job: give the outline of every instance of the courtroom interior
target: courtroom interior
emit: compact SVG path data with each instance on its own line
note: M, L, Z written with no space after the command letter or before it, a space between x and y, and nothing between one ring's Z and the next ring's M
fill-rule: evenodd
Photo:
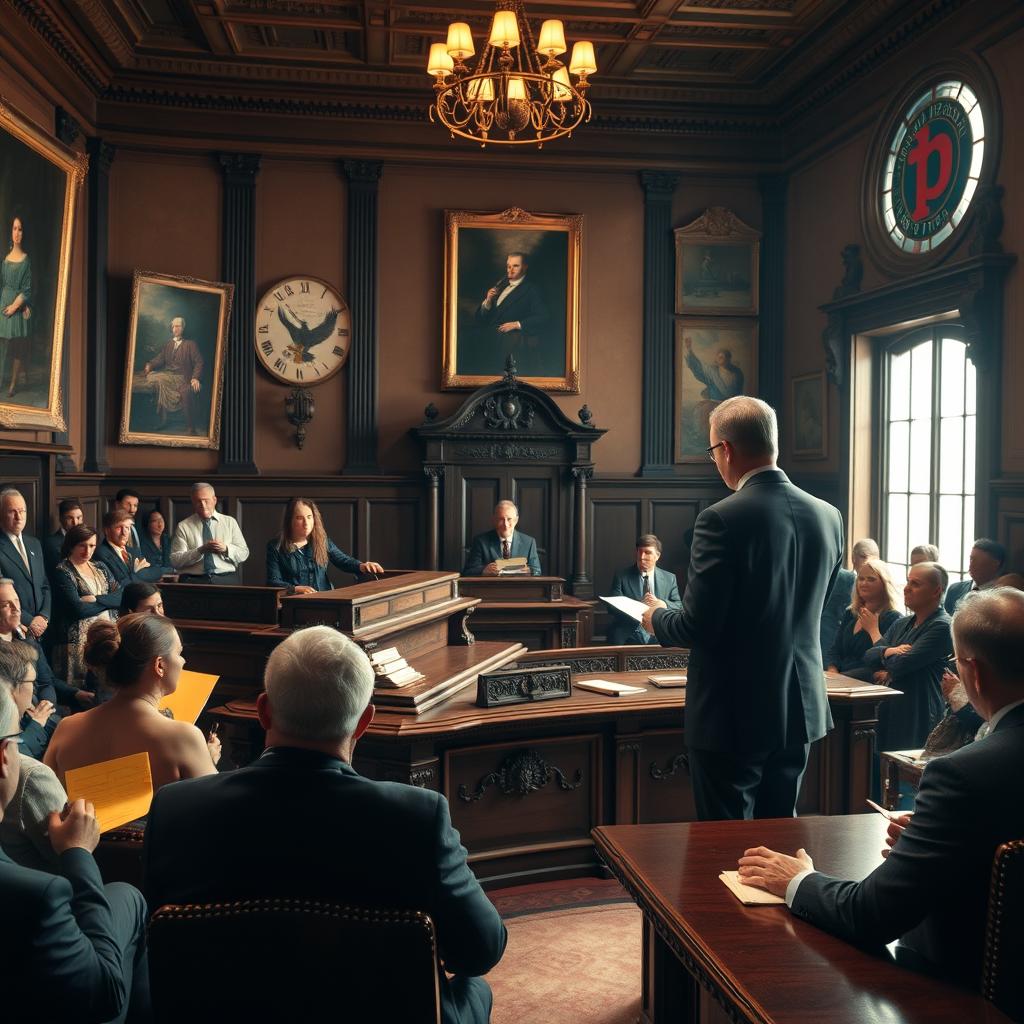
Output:
M1024 5L1014 0L98 0L4 0L0 23L0 904L12 911L0 951L10 1019L24 1022L342 1020L459 1024L1024 1021L1024 985L1013 952L1024 940L1024 635L1024 295L1024 142L1014 104L1024 100Z

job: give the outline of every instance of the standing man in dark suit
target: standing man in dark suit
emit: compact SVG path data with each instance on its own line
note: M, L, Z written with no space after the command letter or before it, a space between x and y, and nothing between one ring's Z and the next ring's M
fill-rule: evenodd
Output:
M987 734L953 753L928 761L922 776L913 815L903 815L889 827L889 856L862 882L839 880L814 871L811 859L802 848L793 858L762 847L748 849L738 864L743 881L785 897L794 914L850 942L880 950L897 937L896 960L977 989L981 975L988 897L995 851L1003 843L1024 837L1024 802L1021 798L1021 779L1024 774L1024 594L1011 588L998 588L970 597L952 619L958 672L972 704L987 723Z
M49 840L60 862L56 874L18 866L0 849L0 904L4 909L4 926L0 931L0 974L8 981L4 994L4 1019L12 1021L73 1021L85 1024L125 1020L129 1006L141 1021L149 1018L148 980L144 949L146 907L139 891L124 883L104 884L92 855L101 836L92 804L78 799L63 816L51 812L48 825ZM17 713L6 687L0 687L0 819L17 791L20 773Z
M141 551L141 544L140 537L135 524L138 517L141 495L129 488L122 488L115 495L113 509L127 512L132 520L130 532L129 545L133 548Z
M330 627L318 626L295 632L272 652L265 671L265 690L257 700L257 715L266 732L267 749L254 764L231 773L171 783L157 792L148 819L144 860L147 895L154 907L169 903L217 902L256 898L312 899L371 907L422 910L434 921L443 969L440 973L443 1019L448 1024L486 1024L491 1004L491 991L481 977L501 959L507 938L504 924L470 870L444 796L428 789L362 778L351 765L355 745L372 720L373 671L365 654L346 637Z
M203 357L196 342L183 337L186 320L176 316L170 323L172 336L156 357L145 364L144 372L147 377L152 371L163 370L177 378L167 389L161 386L158 395L157 406L162 426L166 426L167 414L181 408L184 412L187 434L196 435L194 397L199 394L204 366Z
M663 551L660 539L655 534L646 534L638 538L636 544L636 555L634 564L616 573L609 596L624 596L643 602L652 608L680 609L682 605L675 575L656 567ZM657 643L657 639L632 618L612 610L613 620L608 632L607 642L612 645L623 645Z
M642 623L663 645L690 647L685 725L691 778L700 820L793 816L810 744L824 736L831 725L821 660L819 632L822 607L832 587L843 553L843 524L838 510L794 486L777 466L777 427L774 409L759 400L741 395L721 403L711 414L709 456L734 494L702 511L695 522L688 579L681 610L652 609Z
M951 584L945 594L944 605L946 611L950 616L955 612L959 604L969 593L993 587L1002 573L1006 558L1006 550L1004 546L988 538L978 538L973 543L969 558L968 578Z
M498 575L497 559L525 557L530 574L534 576L542 575L535 539L516 530L519 518L518 509L512 501L502 500L495 507L493 519L494 529L475 536L461 574L465 576L491 576Z
M53 570L62 559L61 551L67 530L84 522L84 514L80 502L76 499L64 499L59 504L58 509L59 529L43 538L42 544L45 569L48 577L52 574Z
M51 616L51 594L40 542L23 532L27 521L27 507L23 496L16 488L5 488L0 493L0 575L12 579L21 604L22 622L38 640L43 634Z

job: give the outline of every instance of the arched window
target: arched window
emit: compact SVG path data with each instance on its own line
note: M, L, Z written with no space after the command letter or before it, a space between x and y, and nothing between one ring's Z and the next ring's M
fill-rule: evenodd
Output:
M964 577L975 531L976 377L974 364L967 358L962 329L956 325L938 324L912 332L891 343L884 353L882 388L882 520L883 558L896 567L908 568L910 550L918 544L932 543L938 546L941 561L953 580Z

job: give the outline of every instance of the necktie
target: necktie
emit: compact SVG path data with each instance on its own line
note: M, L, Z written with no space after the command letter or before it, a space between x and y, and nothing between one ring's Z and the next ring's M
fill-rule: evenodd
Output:
M130 560L129 555L126 548L122 550L122 556L124 563L130 567Z
M207 550L203 555L203 572L207 575L215 575L215 569L214 554ZM202 534L203 542L205 543L214 539L212 528L212 518L203 519Z
M643 595L645 596L651 593L650 577L646 574L643 574Z
M507 560L510 556L510 548L508 540L502 540L502 558Z
M16 538L16 543L17 549L25 565L26 570L31 571L26 550L23 543L22 537L19 533Z

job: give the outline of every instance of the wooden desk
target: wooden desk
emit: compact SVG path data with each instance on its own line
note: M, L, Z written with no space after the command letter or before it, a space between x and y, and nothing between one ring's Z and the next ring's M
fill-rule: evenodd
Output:
M883 805L890 810L897 810L903 796L916 796L925 763L920 760L922 749L902 751L884 751L880 753L880 768L882 783Z
M642 1021L646 1024L689 1022L722 1015L706 1005L709 996L722 1007L730 1020L764 1024L952 1024L1009 1021L982 997L881 960L792 916L784 906L743 907L718 879L719 871L733 868L745 848L761 844L788 852L805 846L819 868L839 877L862 878L880 863L886 823L878 814L840 817L599 827L593 833L598 851L644 912Z

